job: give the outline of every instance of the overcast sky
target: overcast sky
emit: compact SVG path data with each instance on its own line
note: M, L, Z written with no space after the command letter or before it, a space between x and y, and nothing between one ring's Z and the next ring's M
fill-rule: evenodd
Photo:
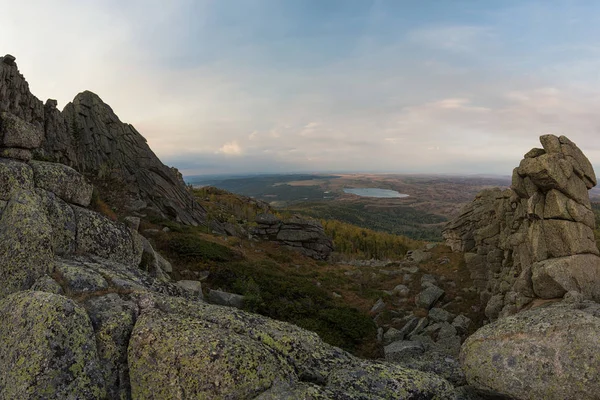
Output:
M566 134L581 147L596 166L600 166L600 1L323 0L117 0L95 1L0 0L0 53L12 53L36 97L58 99L60 109L83 89L97 93L126 122L134 124L163 162L179 167L184 174L307 171L481 173L509 175L527 150L539 145L538 136L544 133Z

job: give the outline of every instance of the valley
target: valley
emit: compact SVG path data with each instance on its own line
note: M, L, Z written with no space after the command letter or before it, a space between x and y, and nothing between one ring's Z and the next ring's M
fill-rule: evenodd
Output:
M441 229L448 219L457 215L462 207L473 199L478 192L485 188L494 187L507 188L510 184L510 177L434 175L370 174L340 174L332 175L310 174L292 174L290 175L270 175L206 179L192 176L187 178L187 183L196 186L212 186L267 202L271 206L281 212L298 213L321 219L335 219L366 228L398 235L404 235L416 240L441 241ZM345 192L346 189L374 188L395 191L408 197L365 197Z

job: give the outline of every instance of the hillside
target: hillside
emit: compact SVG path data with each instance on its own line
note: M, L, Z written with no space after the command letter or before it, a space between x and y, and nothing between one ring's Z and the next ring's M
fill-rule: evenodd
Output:
M494 178L471 176L471 177L383 174L339 174L335 175L311 174L293 174L291 175L270 175L224 179L209 179L198 177L187 177L187 181L193 185L210 185L242 195L248 196L268 203L280 212L302 213L318 219L333 219L370 229L409 237L417 240L442 241L441 232L444 224L451 218L457 215L461 207L468 203L481 190L488 187L506 187L511 183L508 178L498 177ZM375 198L363 197L343 192L347 188L367 188L370 187L393 190L410 196L403 198Z

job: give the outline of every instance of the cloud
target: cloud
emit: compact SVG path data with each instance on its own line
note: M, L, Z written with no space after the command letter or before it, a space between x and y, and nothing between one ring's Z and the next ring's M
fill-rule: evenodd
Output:
M471 52L478 51L481 46L485 45L489 45L495 36L493 31L490 27L480 26L435 26L431 27L418 28L409 33L408 37L410 41L418 45L454 52Z
M220 153L228 155L238 155L242 154L242 149L237 142L238 141L233 141L231 142L225 143L216 153Z

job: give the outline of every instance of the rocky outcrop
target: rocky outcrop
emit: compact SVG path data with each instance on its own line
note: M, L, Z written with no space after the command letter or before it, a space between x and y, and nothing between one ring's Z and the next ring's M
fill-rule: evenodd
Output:
M544 135L540 139L544 149L531 149L513 172L512 188L508 190L492 189L481 192L474 201L465 208L459 217L449 223L444 230L444 237L453 250L465 252L465 261L487 307L485 311L488 318L492 319L513 314L524 307L536 298L560 298L570 291L580 292L586 299L600 301L600 259L593 233L595 222L587 191L596 184L596 178L591 164L577 146L565 136Z
M300 251L303 254L318 260L324 260L328 259L333 250L333 244L330 238L326 236L324 229L320 222L312 219L307 219L296 215L288 219L283 220L272 214L260 214L256 216L257 226L252 229L252 234L262 239L278 242L294 250Z
M0 157L8 157L25 161L31 159L33 153L36 158L65 164L93 179L110 179L117 182L120 190L119 197L134 211L151 211L184 224L196 225L206 223L206 212L195 200L186 187L177 171L162 164L147 144L143 136L131 125L121 122L111 108L92 92L86 91L79 94L60 113L55 100L48 100L45 105L30 93L28 84L18 70L14 56L0 57Z

